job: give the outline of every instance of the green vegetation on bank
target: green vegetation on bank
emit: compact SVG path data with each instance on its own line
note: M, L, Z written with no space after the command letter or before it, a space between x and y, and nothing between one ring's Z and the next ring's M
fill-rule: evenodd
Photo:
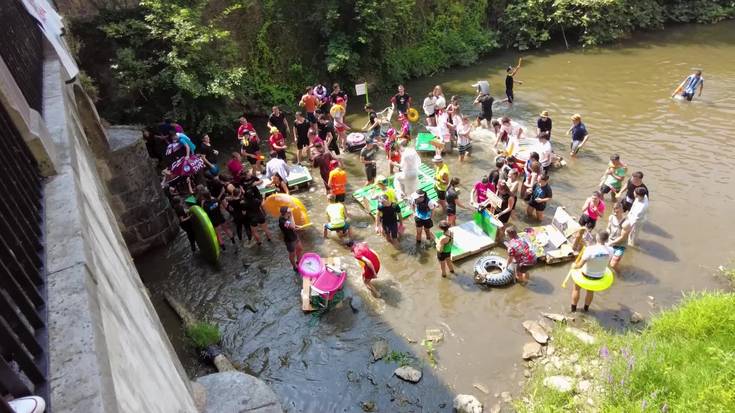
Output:
M191 340L192 344L198 349L204 349L211 345L218 344L221 340L221 334L217 326L209 323L201 322L187 327L186 332L187 337Z
M141 0L138 9L103 12L92 20L72 20L71 29L83 70L95 80L101 114L113 123L156 121L165 112L180 120L196 132L212 131L218 125L229 125L240 111L257 112L273 104L292 107L307 83L339 81L349 84L366 80L384 89L410 78L429 75L452 66L470 65L483 55L503 47L525 49L538 47L554 38L564 37L571 45L594 46L614 41L640 29L658 29L668 22L713 22L735 16L735 4L730 0L342 0L307 1L277 0Z
M686 297L678 307L665 311L653 318L642 332L630 332L623 335L605 332L593 323L585 327L598 339L594 345L585 345L559 325L552 334L557 355L562 359L572 354L579 356L579 361L568 364L565 371L549 372L542 363L536 364L526 389L525 402L518 402L518 410L526 412L590 411L620 412L735 412L735 305L735 294L719 292L693 294ZM580 365L584 371L578 381L587 376L592 386L587 390L563 393L548 389L543 382L551 374L568 374L573 377L572 367Z

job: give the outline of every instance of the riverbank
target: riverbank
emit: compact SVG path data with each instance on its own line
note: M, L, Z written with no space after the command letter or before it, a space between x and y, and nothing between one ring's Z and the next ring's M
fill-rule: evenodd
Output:
M114 124L151 124L160 121L163 114L175 118L195 134L209 133L213 138L232 133L234 121L244 111L251 113L269 112L270 105L280 105L288 112L297 109L296 105L305 85L338 81L350 92L354 83L368 81L372 92L390 90L409 79L432 76L452 67L468 66L489 55L505 49L523 51L545 47L551 42L566 42L568 47L590 47L613 43L640 31L660 30L666 24L691 22L712 23L735 16L735 5L725 0L698 2L696 7L683 0L508 1L484 0L446 4L436 1L402 1L388 5L378 0L362 0L358 2L317 2L308 10L293 6L289 0L273 0L237 6L225 1L195 0L184 5L168 0L148 0L131 9L100 11L97 16L71 17L71 33L89 93L99 97L98 107L103 117Z
M732 390L735 385L735 370L733 366L735 347L732 338L735 334L735 295L731 292L702 292L687 295L680 304L653 317L645 329L619 334L604 330L595 322L584 316L565 323L557 323L550 334L553 338L542 357L529 361L530 377L522 397L515 405L520 412L561 411L618 411L622 412L643 411L661 412L674 411L735 411L735 401ZM637 314L630 319L632 323L642 322ZM579 334L580 330L586 331L587 335Z

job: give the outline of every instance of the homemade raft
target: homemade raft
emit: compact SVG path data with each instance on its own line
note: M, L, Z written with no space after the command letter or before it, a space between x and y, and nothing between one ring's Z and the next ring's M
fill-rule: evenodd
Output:
M384 192L375 184L371 184L363 187L352 193L353 198L366 210L373 216L377 215L377 210L379 203L379 198ZM429 166L423 163L419 166L418 183L417 187L424 190L429 198L436 202L438 199L434 185L434 170ZM413 213L408 201L404 199L398 202L401 209L401 214L404 219L411 216ZM395 188L396 182L394 175L386 179L388 188Z
M529 242L533 249L538 261L553 264L568 261L574 259L579 253L573 249L573 243L575 235L581 230L581 227L575 219L569 215L563 207L557 207L551 224L537 227L530 227L519 233L519 236Z
M302 277L302 289L301 293L302 303L302 311L307 312L313 311L316 309L327 309L330 305L334 305L341 301L344 295L343 288L346 277L346 273L342 268L340 260L335 258L328 258L326 265L318 254L310 252L306 252L299 261L298 268L299 273Z
M419 132L416 138L415 150L418 152L432 152L432 153L436 151L436 146L432 143L436 138L432 133L426 132Z
M308 187L312 179L311 173L307 168L300 165L289 165L289 174L286 180L289 189L297 189L300 187ZM261 194L266 195L276 192L275 188L271 186L271 180L263 176L259 178L262 180L262 184L258 186L258 188Z
M498 229L504 225L485 210L473 213L473 220L451 228L450 231L453 236L453 243L450 258L453 262L470 256L475 255L496 245L496 237ZM437 242L442 233L441 231L435 231L434 234Z

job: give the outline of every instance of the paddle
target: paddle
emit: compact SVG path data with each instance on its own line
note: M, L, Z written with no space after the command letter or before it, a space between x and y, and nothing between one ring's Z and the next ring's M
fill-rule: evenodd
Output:
M572 265L566 277L563 281L561 285L562 288L566 288L567 283L569 279L572 275L572 272L577 268L575 268L579 263L580 262L584 252L585 248L584 246L583 246L578 255L575 261Z

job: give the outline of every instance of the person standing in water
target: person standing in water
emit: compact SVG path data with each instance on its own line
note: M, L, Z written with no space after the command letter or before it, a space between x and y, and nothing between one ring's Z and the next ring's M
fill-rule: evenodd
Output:
M441 274L442 278L447 278L447 268L450 273L454 274L454 267L451 260L451 252L453 244L453 236L450 230L451 226L447 221L443 220L439 222L439 227L442 232L441 236L438 239L436 244L437 258L440 264Z
M613 255L609 263L609 267L613 270L617 272L619 264L625 252L629 234L631 233L632 226L625 215L621 203L616 203L613 207L613 214L609 215L607 230L609 234L609 238L607 245L613 248Z
M470 209L462 203L459 199L459 189L456 188L460 183L460 179L454 176L451 180L446 192L447 212L447 221L451 226L455 226L456 222L457 208L460 207L466 209Z
M603 216L606 206L605 207L604 199L601 192L596 191L584 202L582 214L579 219L579 225L583 227L589 225L590 230L594 228L599 217Z
M303 249L297 233L296 231L303 227L296 225L293 219L291 209L287 206L282 206L280 209L280 215L278 224L281 231L282 232L285 245L288 252L288 257L294 271L298 272L297 264L303 253Z
M443 209L447 209L446 194L447 188L450 182L449 170L447 165L443 162L443 158L439 155L434 155L433 162L435 167L434 182L434 188L437 194L439 205L441 205Z
M610 158L610 162L607 171L603 176L600 188L600 192L604 195L610 192L612 201L616 201L617 194L621 192L623 181L627 172L627 165L622 162L618 154L613 154Z
M405 91L404 85L398 85L397 90L398 93L391 98L391 104L394 111L398 111L399 114L407 114L408 109L410 109L412 101L411 97Z
M635 247L638 235L646 219L647 213L649 206L647 194L647 190L640 187L634 190L635 198L627 217L631 225L631 230L628 239L628 246Z
M296 163L301 165L302 159L308 159L308 149L310 144L309 133L311 126L307 119L303 116L302 112L295 112L295 119L293 123L292 136L296 145L297 150L296 153Z
M582 123L582 119L580 114L575 114L571 116L572 125L566 134L571 135L572 141L570 147L570 156L574 157L583 146L585 145L589 138L589 134L584 123Z
M418 188L415 193L411 195L410 203L414 211L414 216L416 231L416 243L417 245L421 243L422 233L422 227L425 234L427 242L431 242L432 238L431 229L433 226L433 222L432 218L433 210L437 205L435 201L431 200L424 190Z
M363 243L351 243L350 248L353 255L360 262L363 269L362 277L365 286L375 298L380 298L381 296L374 285L372 285L372 280L376 278L379 268L375 268L369 255L376 257L378 256L376 252Z
M513 275L518 282L524 283L528 281L529 277L527 269L536 264L537 258L528 242L518 236L517 229L512 225L505 226L505 235L508 240L506 244L508 256L506 271Z
M696 70L686 78L674 91L671 96L673 98L678 92L684 98L688 101L692 101L695 94L698 91L697 97L701 97L703 89L704 81L701 70Z
M506 98L504 101L508 103L509 106L512 106L514 99L514 95L513 88L515 83L522 84L524 83L519 80L515 80L514 76L516 75L521 66L522 58L519 58L518 64L514 67L510 66L506 69L505 88Z
M541 112L540 116L537 121L537 135L541 135L542 133L546 133L550 141L551 138L552 120L549 116L549 112L545 110Z
M583 277L593 280L598 280L603 278L609 262L614 253L613 248L607 245L609 237L609 232L603 231L596 234L596 244L586 247L580 260L572 265L576 269L581 269ZM575 283L573 287L571 298L571 312L576 312L580 294L582 287ZM594 292L587 290L584 304L583 311L587 312L594 296Z
M376 233L382 234L390 243L397 247L399 246L399 230L402 225L402 215L400 207L397 203L391 201L390 197L384 193L379 199L380 204L377 209L375 220L375 229Z

